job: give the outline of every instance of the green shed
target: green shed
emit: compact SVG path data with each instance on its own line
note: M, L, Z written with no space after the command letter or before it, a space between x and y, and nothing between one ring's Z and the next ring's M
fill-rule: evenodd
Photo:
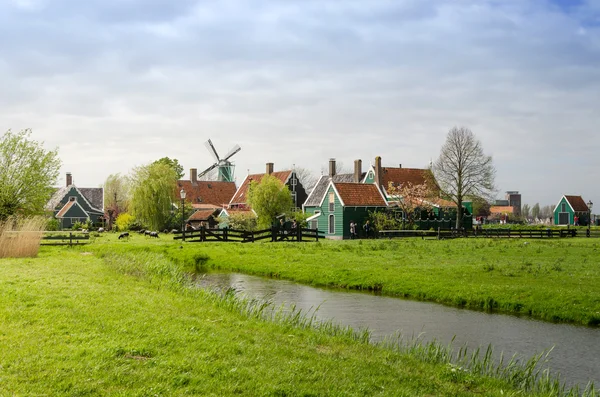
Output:
M554 225L574 225L577 223L578 225L587 226L590 221L590 209L581 196L563 195L553 211L554 221Z

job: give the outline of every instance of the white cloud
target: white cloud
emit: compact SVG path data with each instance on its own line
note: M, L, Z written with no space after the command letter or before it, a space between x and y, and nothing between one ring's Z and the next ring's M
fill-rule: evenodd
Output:
M578 7L565 9L556 4L533 1L371 1L240 2L93 1L85 2L62 0L23 9L0 5L0 87L0 118L7 128L33 127L35 137L59 148L66 170L73 172L80 184L99 185L109 173L127 173L131 167L165 156L178 158L185 168L209 166L212 162L202 143L210 137L222 153L238 142L243 149L236 157L239 179L249 167L253 173L264 170L264 162L273 161L276 167L302 166L318 173L332 156L348 164L360 157L368 165L376 155L382 155L384 164L420 167L435 159L448 129L455 125L469 125L496 160L500 190L521 190L524 202L554 203L562 193L579 194L594 201L600 190L586 179L600 164L593 154L599 149L597 105L600 99L600 35L597 2L587 1Z

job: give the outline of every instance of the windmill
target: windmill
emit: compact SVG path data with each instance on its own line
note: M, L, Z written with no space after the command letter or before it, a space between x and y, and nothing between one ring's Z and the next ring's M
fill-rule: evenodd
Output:
M239 145L235 145L227 154L224 158L220 158L215 148L210 139L204 143L206 147L213 156L216 162L208 168L200 173L197 178L199 178L205 175L217 167L218 174L217 179L219 181L234 182L234 170L235 166L229 159L234 155L242 149Z

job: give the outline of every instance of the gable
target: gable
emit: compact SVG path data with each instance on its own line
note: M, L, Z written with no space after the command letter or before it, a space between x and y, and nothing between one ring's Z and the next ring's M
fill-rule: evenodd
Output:
M61 188L57 190L47 204L46 209L50 211L60 211L73 197L86 213L103 214L103 201L100 201L100 208L96 207L91 203L90 198L96 201L103 200L103 188L84 188L80 189L73 185L70 186ZM88 194L89 198L84 195L84 192Z
M345 206L374 206L387 207L387 202L375 184L345 183L333 183L334 187L337 191L340 198Z
M248 175L235 193L233 197L229 203L230 205L241 204L247 204L247 195L250 185L254 181L260 183L267 173L262 174L256 174ZM271 173L270 175L281 181L282 184L286 184L292 173L291 169L286 171L279 171Z
M89 214L82 207L77 201L68 201L65 206L63 206L56 215L56 218L89 218Z

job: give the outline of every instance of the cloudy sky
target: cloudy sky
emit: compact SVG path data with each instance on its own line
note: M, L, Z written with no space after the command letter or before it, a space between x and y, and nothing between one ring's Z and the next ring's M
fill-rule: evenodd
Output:
M448 130L455 125L470 127L494 159L500 198L505 190L520 190L524 203L556 204L562 194L579 194L600 204L600 184L596 175L600 165L600 0L305 0L301 1L97 0L0 0L0 129L33 128L33 137L50 148L59 147L63 173L70 171L79 187L99 186L110 173L128 173L133 167L167 156L178 159L185 168L203 169L214 163L203 144L209 137L222 155L237 143L243 148L235 157L238 184L248 172L264 172L265 162L275 162L275 170L304 167L319 175L332 157L350 167L358 157L367 165L379 154L385 166L425 167L437 157Z

